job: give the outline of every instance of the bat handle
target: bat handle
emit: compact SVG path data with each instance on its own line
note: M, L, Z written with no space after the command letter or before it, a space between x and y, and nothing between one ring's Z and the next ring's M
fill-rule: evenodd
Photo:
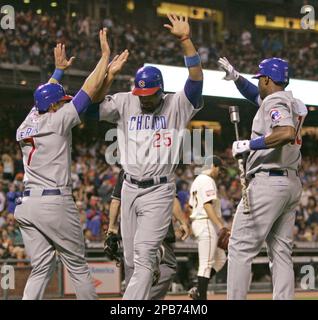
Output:
M240 140L239 135L238 127L238 123L236 122L234 122L235 131L236 139L236 140Z

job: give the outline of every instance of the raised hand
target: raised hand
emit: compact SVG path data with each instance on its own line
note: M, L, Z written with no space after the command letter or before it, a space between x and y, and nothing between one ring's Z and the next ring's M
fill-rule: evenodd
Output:
M99 33L100 44L101 48L102 56L109 57L110 55L110 50L109 45L107 39L107 28L103 28Z
M66 58L65 45L60 43L58 43L54 49L55 67L58 69L65 70L69 68L72 64L75 58L74 56L69 59L69 60Z
M126 63L129 55L129 53L127 49L120 54L121 55L116 55L110 63L109 62L108 69L108 74L110 74L112 76L116 76L122 69Z
M170 20L171 24L164 24L164 27L170 30L171 34L175 35L176 37L180 39L184 39L189 38L190 34L190 26L188 22L188 18L187 17L179 16L173 13L174 14L167 14L168 19Z
M237 72L227 59L226 57L222 57L224 58L219 58L218 63L219 67L227 73L223 79L228 80L228 81L231 80L236 81L239 77L239 72Z

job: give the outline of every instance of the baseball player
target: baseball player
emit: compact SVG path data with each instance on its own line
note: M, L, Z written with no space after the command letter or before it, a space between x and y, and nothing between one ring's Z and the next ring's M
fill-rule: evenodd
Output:
M152 300L160 300L164 298L169 289L174 276L176 273L177 261L173 249L173 245L175 242L175 233L172 221L171 222L167 234L163 241L161 246L157 253L160 260L159 272L155 279L153 279L153 285L150 292L149 299ZM121 200L121 192L124 179L124 170L121 170L112 195L112 200L110 206L110 211L109 226L105 241L105 248L108 243L108 237L112 237L114 235L118 235L119 229L118 220L119 220ZM179 199L175 198L173 208L173 216L179 221L180 225L178 233L182 234L182 240L185 240L189 234L189 228L184 219ZM129 279L125 282L128 283Z
M222 163L221 159L216 156L206 157L205 164L202 169L202 173L196 177L191 186L189 204L193 210L190 216L192 223L192 230L194 235L198 241L199 267L198 272L198 287L191 288L188 295L196 300L207 300L207 290L209 281L216 273L222 269L226 261L226 255L224 250L218 247L218 235L220 230L226 229L222 220L221 208L220 201L217 194L217 189L215 181L219 174Z
M234 220L231 237L229 242L227 291L228 299L246 299L251 273L251 264L253 259L259 252L265 240L266 241L273 283L273 299L294 299L294 277L292 257L293 230L295 219L295 209L299 201L302 190L300 179L298 175L298 168L301 163L301 130L304 119L307 114L306 106L299 100L293 97L292 92L284 90L289 83L288 68L288 62L278 58L272 58L264 60L260 63L258 73L254 78L259 79L258 88L241 76L225 58L221 58L218 63L226 72L225 80L234 80L237 87L244 96L259 107L253 121L251 139L247 140L235 141L232 147L233 156L237 157L249 152L246 165L246 177L250 182L247 190L250 204L250 214L243 214L243 202L239 204Z
M106 75L110 52L106 36L107 30L103 29L99 34L102 55L95 69L86 80L80 91L73 97L66 95L62 86L57 83L65 70L71 65L73 58L67 61L65 54L65 47L60 45L55 48L55 59L60 62L49 83L39 86L34 93L35 105L17 130L16 137L22 149L25 174L24 179L25 188L21 204L16 207L15 217L19 224L26 250L31 260L32 270L27 282L24 292L23 299L33 300L42 298L46 287L55 268L57 253L69 272L78 299L96 299L97 297L91 278L89 268L84 256L84 241L77 209L72 196L71 183L71 150L72 128L80 123L80 116L92 102L94 96L102 85Z
M182 91L172 94L164 94L163 78L159 69L148 65L138 70L135 77L135 86L132 92L120 93L105 98L99 105L99 120L104 120L116 123L119 132L118 139L120 161L125 171L122 197L126 200L121 203L121 229L126 267L126 277L128 284L123 298L140 300L149 298L156 261L156 254L168 230L170 222L175 193L174 172L177 162L166 160L173 158L173 152L180 147L180 140L175 139L174 132L185 129L190 119L201 109L203 79L203 75L199 56L190 38L190 28L187 18L177 16L173 14L168 16L171 24L163 25L179 40L185 56L184 59L189 71L189 77ZM108 83L113 79L109 78Z

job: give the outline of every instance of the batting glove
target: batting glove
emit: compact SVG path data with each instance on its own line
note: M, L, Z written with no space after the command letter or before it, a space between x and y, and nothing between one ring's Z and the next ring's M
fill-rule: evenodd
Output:
M226 80L230 81L231 80L235 81L239 78L239 74L229 62L226 57L223 57L218 60L219 67L227 73L223 79Z
M234 141L232 147L232 153L234 158L235 158L245 153L247 153L251 150L250 147L250 140L237 140L239 141Z

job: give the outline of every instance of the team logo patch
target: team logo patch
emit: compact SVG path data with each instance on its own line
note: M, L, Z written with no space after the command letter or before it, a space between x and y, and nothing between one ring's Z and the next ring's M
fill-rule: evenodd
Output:
M276 109L272 109L270 112L270 114L272 121L277 122L282 118L282 115L280 111Z
M207 191L206 192L206 196L208 197L215 196L215 191L213 190L209 190Z
M144 80L140 80L138 83L138 84L140 88L144 88L145 86L145 81Z

